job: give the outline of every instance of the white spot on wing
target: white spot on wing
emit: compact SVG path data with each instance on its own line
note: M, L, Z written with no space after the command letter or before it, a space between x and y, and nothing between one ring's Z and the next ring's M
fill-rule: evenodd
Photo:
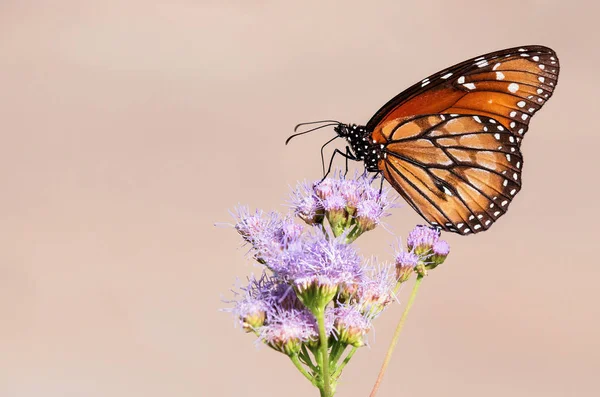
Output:
M506 77L505 76L502 72L497 71L496 74L496 79L498 80L502 80Z
M511 83L510 85L509 83L508 90L512 93L516 93L518 91L519 87L519 85L515 83Z
M476 87L474 83L467 83L462 85L464 86L464 87L471 90L475 89Z
M450 77L450 75L451 77L453 73L452 74L451 72L446 74L440 77L443 79L446 79Z
M517 104L518 107L523 108L526 104L526 102L524 101L519 101Z
M456 81L460 84L463 84L465 82L465 78L466 77L462 76Z

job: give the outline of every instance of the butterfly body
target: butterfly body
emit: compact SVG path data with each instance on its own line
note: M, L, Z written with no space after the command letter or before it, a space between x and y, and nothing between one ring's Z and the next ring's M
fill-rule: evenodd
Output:
M349 159L364 162L367 171L380 173L419 214L431 224L443 230L466 235L487 230L506 212L511 201L520 190L523 161L520 145L532 117L552 95L558 81L559 65L556 53L548 47L534 45L505 49L467 60L427 77L396 96L383 106L364 126L334 122L336 135L348 141L345 156Z
M350 158L357 161L364 161L366 170L370 172L379 172L378 165L379 161L383 156L383 147L374 140L371 132L367 130L366 126L362 126L354 124L339 124L333 128L338 135L338 136L345 139L348 143Z

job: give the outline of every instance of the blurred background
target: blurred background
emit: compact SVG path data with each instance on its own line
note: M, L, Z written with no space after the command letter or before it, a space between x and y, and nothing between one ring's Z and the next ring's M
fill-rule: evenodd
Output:
M490 51L526 44L544 44L556 50L561 60L561 74L555 96L534 119L524 144L524 186L507 213L489 232L467 237L445 234L453 249L448 260L425 280L379 394L383 396L599 396L597 377L600 366L600 331L598 241L598 69L598 9L588 1L508 0L502 2L460 1L377 2L177 1L1 1L0 12L0 397L56 396L309 396L318 394L284 356L254 343L222 309L236 280L261 271L247 258L234 229L213 224L232 222L229 210L239 203L264 209L285 211L289 188L300 180L321 178L320 147L334 132L326 129L283 145L296 123L330 118L364 124L383 103L413 83L445 67ZM368 396L403 305L395 305L377 320L370 347L360 350L347 368L338 389L338 396ZM392 242L423 221L406 205L387 219L390 232L380 228L357 240L362 254L392 260Z

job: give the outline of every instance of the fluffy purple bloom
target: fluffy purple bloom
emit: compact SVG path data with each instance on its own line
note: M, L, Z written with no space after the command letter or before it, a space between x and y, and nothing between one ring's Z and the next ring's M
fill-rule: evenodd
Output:
M396 204L388 198L388 191L381 191L371 185L372 178L365 176L361 176L354 179L346 179L339 173L335 176L315 183L311 189L307 183L299 185L292 196L292 204L295 209L295 213L309 224L321 223L324 216L328 221L333 234L337 237L348 231L347 240L351 242L364 232L371 230L381 223L381 219L388 215L387 210Z
M357 347L363 346L365 344L364 339L365 335L368 333L372 326L371 322L369 317L360 312L356 306L340 306L334 309L334 326L337 338L340 342Z
M311 313L305 310L289 310L285 311L276 311L270 315L268 321L260 330L259 338L274 349L289 355L295 354L299 352L303 343L308 343L318 339L318 333L315 324L315 320Z
M356 295L356 300L361 312L373 318L382 312L394 299L393 290L396 284L396 279L394 273L394 266L382 265L377 268L371 267L369 272L365 276L359 286Z
M271 314L277 311L300 309L303 307L290 286L281 280L263 273L261 277L257 279L253 276L249 277L249 285L240 288L240 292L236 292L237 299L234 303L234 307L230 311L239 319L242 326L246 331L251 331L261 327Z
M433 247L433 251L434 255L446 256L448 255L450 251L450 247L448 243L444 240L440 240L435 243Z
M384 209L378 201L370 199L366 199L358 203L356 214L356 218L359 226L361 230L366 231L374 229L379 223L384 214Z
M397 280L401 283L407 281L415 270L421 259L414 251L400 251L396 256L396 276Z
M320 231L313 234L306 236L303 242L302 250L294 255L292 260L288 260L284 267L280 267L280 274L293 285L300 298L308 307L313 305L320 306L330 301L338 290L338 286L352 284L359 278L362 272L361 259L351 245L344 244L341 238L335 239L329 239Z
M281 261L281 258L290 252L301 249L300 241L303 234L303 230L302 226L295 224L291 218L284 218L280 215L273 212L265 214L259 210L252 214L245 206L237 209L238 222L236 223L235 228L246 241L251 243L254 256L258 261L264 264L272 270L277 271L277 267Z
M336 180L331 178L327 178L314 185L314 191L317 196L322 200L326 200L333 195L338 192L338 185Z
M428 261L429 262L426 266L427 269L432 269L444 262L450 251L450 246L446 241L442 240L438 240L432 247L432 253Z
M434 228L427 226L419 225L414 228L409 234L407 238L407 246L409 250L413 250L419 255L428 254L432 248L434 244L438 241L440 234L438 230Z
M310 225L319 224L323 221L324 211L321 199L316 194L313 185L306 182L298 184L296 189L292 192L291 201L292 206L294 209L294 214Z

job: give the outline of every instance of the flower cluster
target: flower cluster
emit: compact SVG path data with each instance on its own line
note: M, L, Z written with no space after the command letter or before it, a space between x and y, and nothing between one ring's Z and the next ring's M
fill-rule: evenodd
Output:
M413 274L422 277L426 271L442 263L449 251L448 245L440 239L437 229L420 226L411 232L407 240L408 251L398 252L395 264L378 264L373 261L364 261L351 243L359 236L376 227L394 204L385 192L371 186L372 179L363 176L355 179L346 179L338 176L313 184L301 183L292 195L293 213L307 224L303 226L294 222L294 216L284 216L274 212L251 211L245 207L237 208L235 228L250 248L251 256L264 267L261 277L249 277L249 283L238 291L231 310L239 320L244 330L253 333L268 346L289 356L300 371L316 386L323 390L325 386L332 387L357 347L364 346L373 321L391 303L400 284L410 279Z
M389 215L386 211L395 206L394 201L389 199L387 191L380 191L371 185L372 179L364 176L353 179L347 179L339 177L325 179L317 184L302 183L293 193L292 200L295 210L295 214L305 221L308 225L321 225L326 219L332 232L337 237L346 232L347 242L352 242L363 233L373 229L380 224L382 218Z

